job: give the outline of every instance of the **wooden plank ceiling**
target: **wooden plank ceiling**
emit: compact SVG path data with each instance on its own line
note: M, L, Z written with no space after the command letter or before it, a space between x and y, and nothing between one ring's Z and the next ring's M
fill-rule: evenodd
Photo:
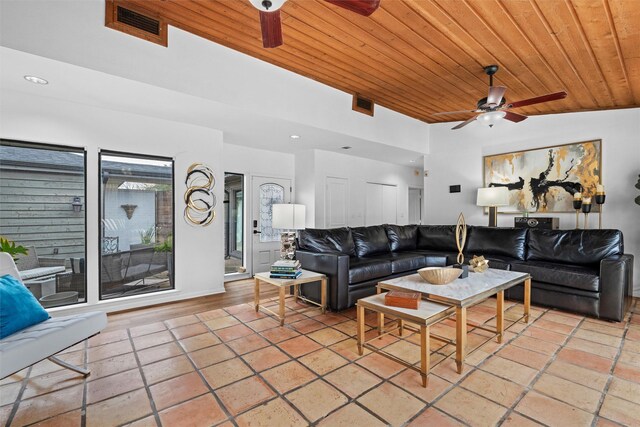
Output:
M488 77L483 73L483 66L496 63L501 67L494 84L507 86L506 99L513 101L562 90L569 92L567 99L516 109L518 113L530 115L632 107L640 107L640 0L382 0L380 8L369 17L363 17L321 0L288 0L281 9L284 45L266 50L262 45L258 11L246 0L127 0L122 3L159 13L171 25L347 92L361 94L390 109L430 123L435 122L465 120L472 115L432 116L437 112L473 109L478 99L487 96Z

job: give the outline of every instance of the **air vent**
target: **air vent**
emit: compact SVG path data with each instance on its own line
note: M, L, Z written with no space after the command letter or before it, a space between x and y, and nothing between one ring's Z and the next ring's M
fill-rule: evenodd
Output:
M106 0L105 26L164 46L167 46L167 25L163 18L156 13L151 12L135 7L128 5L125 1L115 0Z
M352 110L360 112L372 116L374 115L374 102L371 100L363 97L355 93L353 97Z
M131 10L118 6L117 7L117 18L118 22L122 23L141 30L156 36L160 36L160 21L146 16Z

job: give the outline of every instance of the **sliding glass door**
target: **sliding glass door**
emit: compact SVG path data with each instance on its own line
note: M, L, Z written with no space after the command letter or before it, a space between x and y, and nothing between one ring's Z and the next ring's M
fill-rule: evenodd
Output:
M165 290L174 288L174 255L173 251L174 239L174 170L173 159L102 151L100 155L100 252L100 299L107 299Z

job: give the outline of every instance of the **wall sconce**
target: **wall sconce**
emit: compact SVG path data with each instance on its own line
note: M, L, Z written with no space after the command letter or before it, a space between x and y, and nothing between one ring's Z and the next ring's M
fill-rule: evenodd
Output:
M134 212L137 207L137 205L127 204L125 205L121 205L121 208L125 211L126 215L129 220L131 219Z
M82 210L82 205L81 198L79 197L73 197L72 206L74 212L76 213L80 213Z

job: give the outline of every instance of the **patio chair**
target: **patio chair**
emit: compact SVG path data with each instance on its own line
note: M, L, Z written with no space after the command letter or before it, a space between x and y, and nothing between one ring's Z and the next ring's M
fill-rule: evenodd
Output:
M15 265L16 264L19 274L19 278L24 281L42 278L48 276L54 277L57 274L65 271L65 258L38 257L35 246L27 247L28 255L18 255Z

